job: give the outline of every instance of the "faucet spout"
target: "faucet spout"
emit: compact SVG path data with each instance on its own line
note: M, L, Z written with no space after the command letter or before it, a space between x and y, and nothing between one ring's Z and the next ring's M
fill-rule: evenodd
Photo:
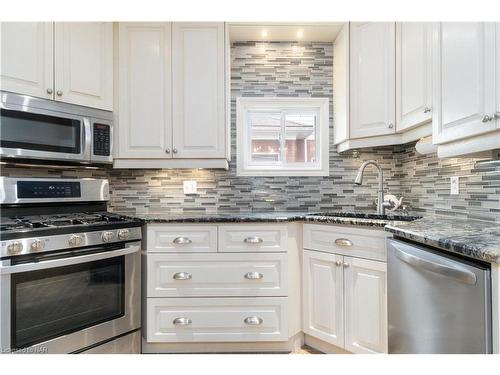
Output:
M377 213L381 215L385 214L384 196L383 183L383 171L379 164L374 160L367 160L359 167L358 172L354 181L354 184L361 185L363 180L363 174L365 169L368 165L372 165L376 167L378 171L378 189L377 194L378 198L377 209Z

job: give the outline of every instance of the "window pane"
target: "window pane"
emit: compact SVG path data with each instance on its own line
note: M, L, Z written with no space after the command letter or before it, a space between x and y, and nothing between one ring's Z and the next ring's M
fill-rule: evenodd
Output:
M251 138L251 161L263 163L268 162L281 162L281 157L280 135L281 131L281 115L279 112L273 113L249 112L249 122Z
M295 113L293 114L286 114L285 119L285 131L286 163L317 163L316 146L316 113Z

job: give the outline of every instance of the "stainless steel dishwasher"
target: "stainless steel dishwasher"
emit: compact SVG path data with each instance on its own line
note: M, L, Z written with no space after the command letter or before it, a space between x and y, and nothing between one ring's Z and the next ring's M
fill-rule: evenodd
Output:
M471 261L436 251L429 247L420 246L394 239L387 239L388 259L388 305L389 353L438 353L442 354L455 353L473 354L480 353L492 353L491 287L490 270L489 264Z

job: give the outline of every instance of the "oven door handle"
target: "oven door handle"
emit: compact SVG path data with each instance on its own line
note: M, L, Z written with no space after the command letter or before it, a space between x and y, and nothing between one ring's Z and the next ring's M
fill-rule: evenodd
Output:
M126 244L124 248L116 250L97 253L60 259L52 260L8 266L0 266L0 275L5 274L11 274L34 271L51 268L60 267L84 263L122 256L140 251L140 244L134 243L130 244Z

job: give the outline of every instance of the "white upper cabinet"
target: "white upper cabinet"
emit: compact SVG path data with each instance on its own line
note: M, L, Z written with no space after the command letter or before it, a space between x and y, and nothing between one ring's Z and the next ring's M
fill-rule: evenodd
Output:
M54 30L52 22L1 22L1 47L0 82L2 90L38 97L52 99L54 94L53 87L54 80L53 73L53 34Z
M493 118L498 104L499 89L496 85L496 78L500 71L495 58L495 29L499 27L493 23L456 23L446 22L433 25L433 79L436 84L433 85L433 143L442 144L496 130L497 124Z
M496 48L496 58L495 62L496 70L496 105L495 116L497 124L497 128L500 129L500 22L496 22L495 25Z
M329 343L340 347L344 347L344 329L343 284L342 256L313 251L303 250L303 331L307 334Z
M406 130L431 120L432 114L432 53L432 24L428 23L407 22L396 24L396 131L398 132Z
M55 23L55 100L107 110L113 110L113 25L109 22L66 22L62 23Z
M173 154L175 158L224 158L226 153L225 148L226 139L225 125L225 40L224 23L174 23L172 32L173 54L172 66L173 86Z
M387 353L387 322L386 263L351 257L344 257L345 316L345 349L351 352L367 354L372 353Z
M119 99L118 104L118 158L171 158L171 137L172 133L171 122L171 23L151 23L119 23L118 92Z
M351 23L350 32L350 138L359 138L391 134L395 132L395 23L374 22L372 23Z

